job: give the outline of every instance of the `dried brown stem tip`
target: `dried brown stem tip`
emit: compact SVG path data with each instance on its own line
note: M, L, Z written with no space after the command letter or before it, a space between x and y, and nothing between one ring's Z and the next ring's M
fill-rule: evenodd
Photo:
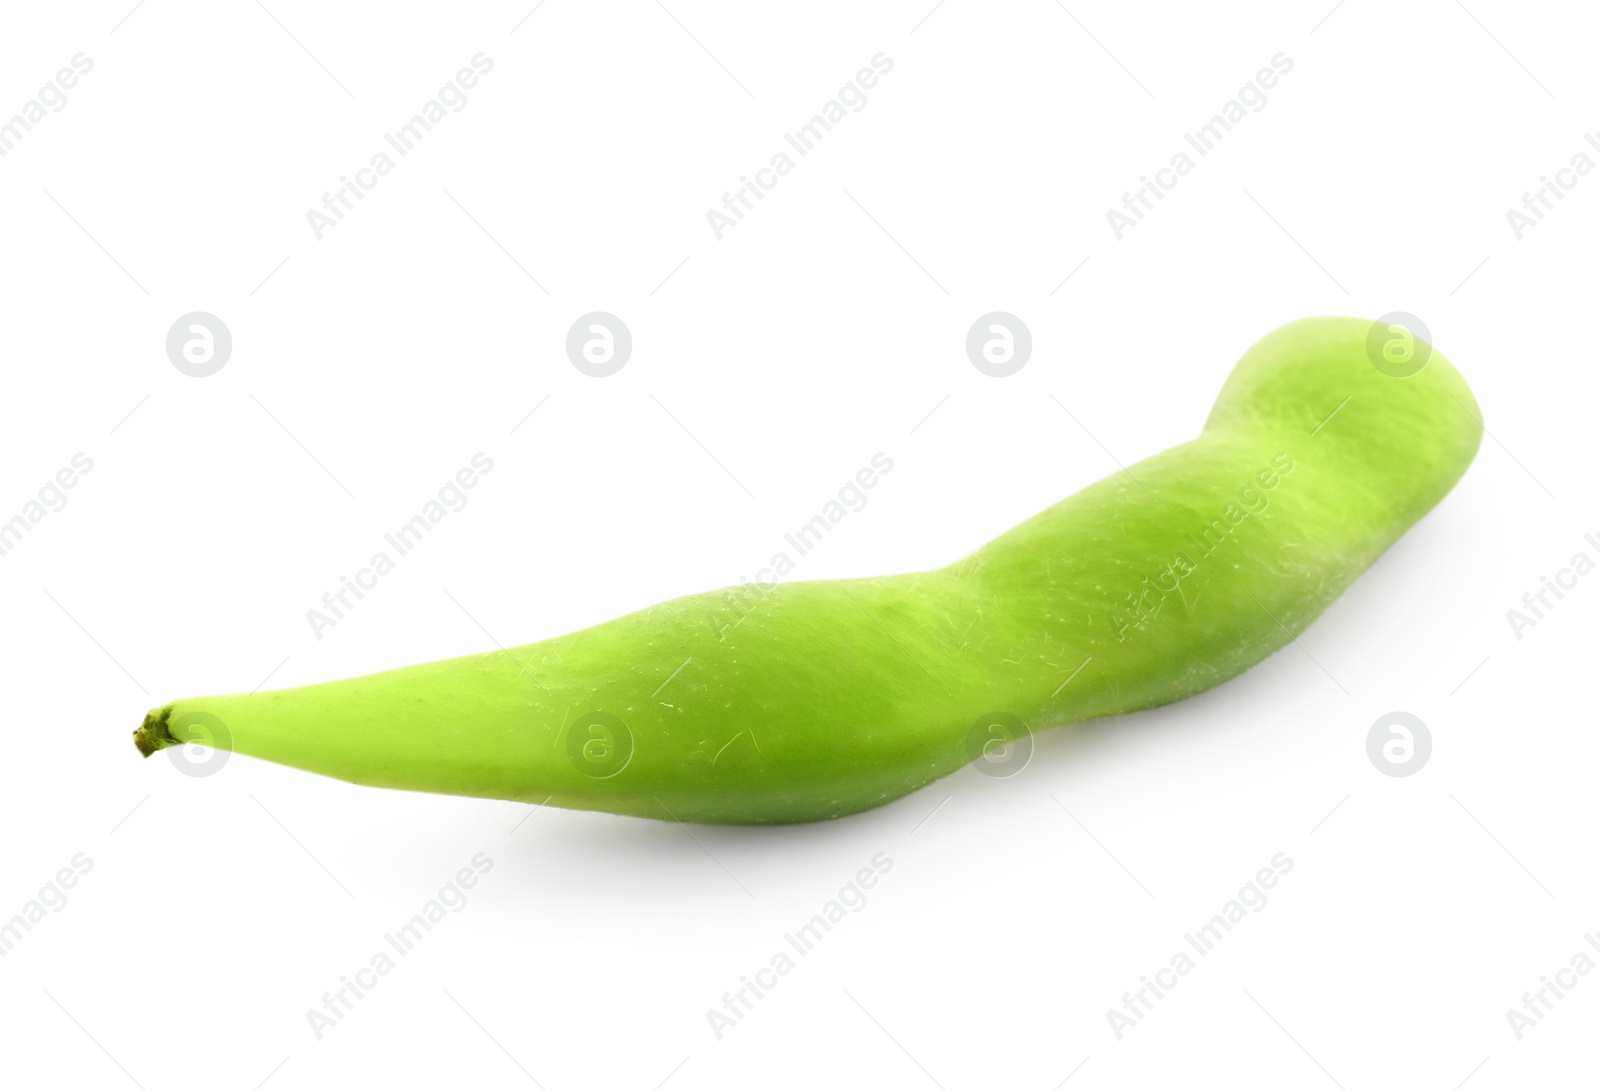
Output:
M134 743L144 757L149 757L158 750L178 744L178 740L174 739L170 733L167 726L172 710L171 706L148 712L142 724L133 734Z

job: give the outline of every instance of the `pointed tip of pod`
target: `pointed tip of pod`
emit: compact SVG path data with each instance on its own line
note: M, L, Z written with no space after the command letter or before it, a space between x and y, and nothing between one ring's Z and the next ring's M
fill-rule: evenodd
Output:
M133 734L133 740L141 755L147 758L157 751L179 743L169 732L168 724L172 711L171 705L158 709L154 709L147 713L142 724Z

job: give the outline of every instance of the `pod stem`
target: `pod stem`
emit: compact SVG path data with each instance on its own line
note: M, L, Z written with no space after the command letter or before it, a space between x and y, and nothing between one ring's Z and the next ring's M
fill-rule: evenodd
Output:
M133 734L133 742L142 755L147 758L157 751L181 743L170 734L168 724L172 711L172 705L148 712L142 724Z

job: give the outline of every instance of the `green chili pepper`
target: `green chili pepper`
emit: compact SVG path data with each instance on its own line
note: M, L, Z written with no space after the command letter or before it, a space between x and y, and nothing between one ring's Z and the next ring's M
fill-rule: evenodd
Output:
M687 596L564 636L518 647L282 691L179 701L150 712L134 739L143 753L193 740L362 784L515 800L667 819L720 823L785 823L830 818L882 805L952 772L995 744L1030 731L1172 703L1231 678L1288 643L1459 480L1480 446L1479 409L1458 372L1420 340L1399 353L1371 346L1372 322L1320 317L1282 327L1252 347L1233 370L1200 436L1083 489L946 568L886 577L779 584L745 595L746 613L729 623L718 592ZM1395 359L1422 361L1414 374Z

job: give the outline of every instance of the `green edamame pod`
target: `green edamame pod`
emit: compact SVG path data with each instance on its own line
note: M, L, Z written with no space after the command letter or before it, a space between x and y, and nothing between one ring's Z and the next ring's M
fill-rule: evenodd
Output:
M1283 326L1252 347L1234 368L1200 436L1083 489L944 569L884 577L785 584L760 589L737 624L712 624L720 594L691 595L543 642L296 689L179 701L150 713L134 737L143 753L193 740L362 784L506 799L714 824L799 822L855 813L900 797L967 764L995 731L1028 731L1175 702L1234 676L1288 643L1456 483L1480 445L1479 409L1459 373L1427 344L1414 345L1422 369L1402 376L1369 352L1369 321L1318 317Z

